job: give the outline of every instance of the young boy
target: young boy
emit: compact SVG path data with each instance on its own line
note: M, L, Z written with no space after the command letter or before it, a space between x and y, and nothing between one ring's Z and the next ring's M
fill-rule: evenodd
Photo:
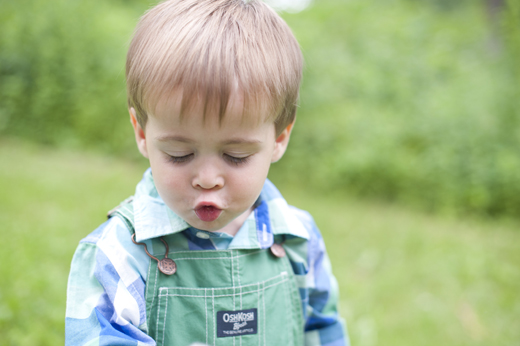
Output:
M67 298L66 341L68 345L187 345L195 343L214 345L346 345L348 341L337 312L337 284L332 274L322 238L309 214L288 205L275 187L266 178L271 163L280 159L286 150L295 117L302 66L301 51L289 28L275 12L258 0L170 0L160 4L145 14L138 25L128 53L126 74L130 116L139 151L149 160L151 167L137 186L134 196L109 213L109 220L80 242L72 262Z

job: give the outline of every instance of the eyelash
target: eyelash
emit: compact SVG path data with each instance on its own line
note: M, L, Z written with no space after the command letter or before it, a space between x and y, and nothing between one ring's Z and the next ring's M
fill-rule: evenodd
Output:
M186 162L190 160L193 154L187 154L189 155L179 156L171 156L169 157L169 161L173 163L182 163Z
M224 155L228 161L229 162L237 166L241 164L245 164L248 161L249 157L249 156L241 158L236 157L226 154L224 154Z
M241 158L236 157L226 154L224 154L225 159L230 163L235 165L238 166L247 162L250 156ZM192 158L193 154L187 154L189 155L179 156L170 156L169 159L170 162L178 164L187 162Z

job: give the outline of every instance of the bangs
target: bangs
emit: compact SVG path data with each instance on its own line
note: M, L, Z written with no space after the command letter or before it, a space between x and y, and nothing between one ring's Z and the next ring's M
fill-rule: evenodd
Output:
M218 116L220 121L224 118L232 97L237 94L242 102L242 117L249 117L261 115L264 121L274 121L277 128L290 123L294 120L301 76L302 62L300 49L288 26L275 12L262 2L252 1L246 4L241 0L175 0L161 3L143 16L137 28L127 56L127 85L130 107L134 107L139 121L144 128L148 114L153 114L158 105L180 95L180 117L186 117L193 109L202 107L203 117Z

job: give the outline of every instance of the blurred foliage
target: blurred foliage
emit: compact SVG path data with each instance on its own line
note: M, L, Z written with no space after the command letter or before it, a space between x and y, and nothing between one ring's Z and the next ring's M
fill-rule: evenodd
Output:
M110 151L129 150L133 147L131 133L127 127L126 96L124 80L124 53L137 17L129 8L115 2L54 0L50 3L46 1L30 0L13 1L2 0L0 16L0 131L39 142L57 145L82 147L95 146Z
M307 65L301 99L301 107L290 149L281 165L288 164L283 171L309 172L306 176L292 175L291 180L336 190L345 190L355 194L401 201L428 209L452 212L475 212L488 215L507 214L518 216L520 205L519 107L518 64L519 25L518 6L511 1L495 18L489 18L485 2L467 2L446 8L433 1L330 1L318 3L306 12L285 17L297 34L305 53Z
M408 0L320 0L301 13L283 15L293 29L303 48L306 64L297 124L286 158L272 168L274 176L323 191L341 190L352 194L400 201L432 210L455 212L473 212L488 215L516 215L520 207L520 132L519 120L520 98L518 57L520 53L520 12L517 0L505 0L495 14L490 14L486 1ZM124 78L124 64L126 49L138 17L152 2L141 0L75 0L24 0L16 1L0 0L0 133L58 146L92 148L120 155L137 156L126 109Z

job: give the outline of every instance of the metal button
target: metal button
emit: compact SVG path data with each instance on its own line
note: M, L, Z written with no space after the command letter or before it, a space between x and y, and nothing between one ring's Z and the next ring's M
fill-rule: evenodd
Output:
M199 232L196 233L196 236L201 239L209 239L210 237L210 235L204 232L199 231Z
M163 273L167 275L173 275L176 271L177 270L176 263L171 259L166 257L164 258L158 262L158 269Z
M147 245L145 243L137 242L135 240L135 232L131 238L133 243L144 246L144 249L147 255L158 262L158 269L163 273L167 275L172 275L177 271L176 263L172 259L168 258L169 248L168 244L163 237L160 237L161 242L164 244L166 250L165 253L164 258L160 260L156 257L150 254L147 249Z
M282 245L275 243L270 247L270 249L271 253L275 256L279 258L281 258L285 256L286 254L286 252Z

